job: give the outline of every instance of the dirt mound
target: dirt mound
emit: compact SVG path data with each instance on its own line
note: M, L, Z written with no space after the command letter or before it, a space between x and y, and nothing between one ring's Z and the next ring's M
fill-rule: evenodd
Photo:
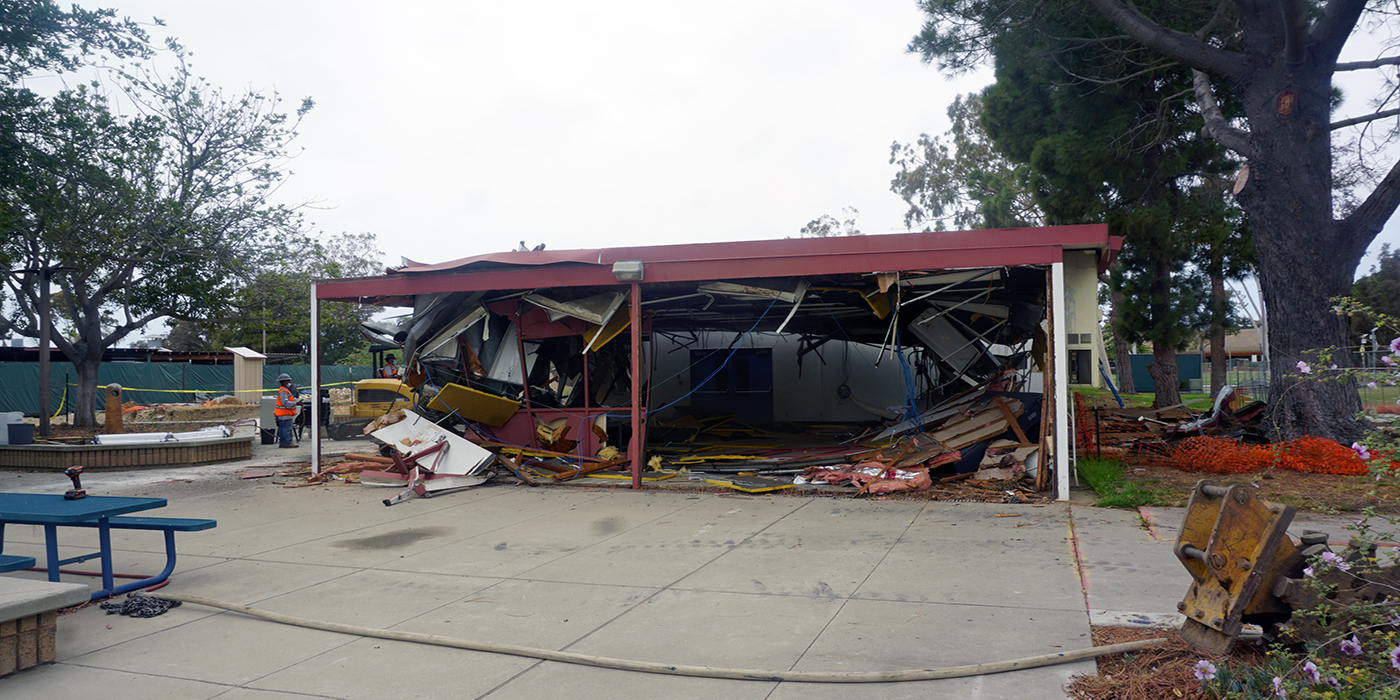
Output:
M128 414L127 420L142 422L192 422L231 421L248 418L258 418L260 406L237 403L229 404L217 403L213 405L161 405L145 407L138 411Z

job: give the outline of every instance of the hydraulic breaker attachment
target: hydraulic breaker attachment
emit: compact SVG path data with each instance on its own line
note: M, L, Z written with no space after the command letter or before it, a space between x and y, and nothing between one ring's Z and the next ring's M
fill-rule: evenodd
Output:
M1275 586L1287 577L1301 575L1304 556L1285 533L1295 514L1294 508L1256 498L1247 485L1219 486L1201 481L1193 490L1174 552L1193 578L1189 591L1177 609L1187 617L1181 632L1182 638L1208 653L1221 654L1230 649L1245 623L1258 624L1268 629L1289 618L1292 608L1275 595Z

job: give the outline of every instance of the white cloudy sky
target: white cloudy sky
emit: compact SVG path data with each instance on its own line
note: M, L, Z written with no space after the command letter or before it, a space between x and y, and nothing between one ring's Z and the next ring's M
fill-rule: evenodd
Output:
M812 218L854 206L865 233L902 231L903 202L890 191L889 145L947 129L946 107L955 95L978 89L990 80L987 72L951 82L903 50L922 22L914 0L720 0L704 3L610 0L583 3L559 0L372 2L361 0L89 0L87 6L110 6L138 21L160 16L167 26L152 28L153 39L175 36L194 52L195 72L228 89L255 88L279 91L291 109L305 95L318 103L302 125L295 174L281 192L288 200L320 202L308 215L318 231L375 232L389 263L405 256L430 263L543 242L556 249L792 237ZM1364 114L1365 87L1341 114Z
M853 206L866 233L902 231L903 202L889 190L889 145L947 129L946 106L956 94L981 88L986 76L951 83L903 49L921 24L914 0L723 0L695 5L650 0L451 2L104 0L89 0L88 6L110 6L139 22L157 16L166 22L152 37L177 36L194 54L195 72L226 88L275 88L292 108L303 95L317 103L300 128L302 148L283 196L322 202L309 217L321 231L375 232L387 257L437 261L514 248L521 239L559 249L796 236L805 222Z

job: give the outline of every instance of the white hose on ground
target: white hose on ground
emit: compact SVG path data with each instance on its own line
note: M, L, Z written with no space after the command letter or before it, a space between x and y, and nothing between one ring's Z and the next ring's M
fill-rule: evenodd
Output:
M942 668L860 672L773 671L674 665L605 657L507 644L487 643L420 633L379 629L305 619L203 597L160 592L151 597L217 608L280 623L339 633L533 658L551 661L638 672L698 677L776 682L837 683L872 683L931 680L993 674L1072 662L1105 655L1125 653L1164 643L1165 638L1136 641L997 662Z

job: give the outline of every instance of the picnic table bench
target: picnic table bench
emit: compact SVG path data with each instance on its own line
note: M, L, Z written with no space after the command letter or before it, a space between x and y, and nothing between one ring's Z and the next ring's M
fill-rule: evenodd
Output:
M30 524L43 526L45 534L46 564L49 582L59 582L62 565L100 558L102 566L102 588L91 594L91 599L96 600L159 584L167 580L176 565L175 532L206 530L217 526L216 520L131 516L125 514L166 506L166 499L95 496L69 500L60 495L7 493L0 493L0 571L32 567L35 559L28 557L27 566L19 566L21 558L3 554L5 524ZM159 531L164 533L167 564L160 574L115 586L112 568L112 551L110 533L112 529ZM57 531L58 526L97 528L99 532L99 550L64 559L59 559Z
M7 572L20 570L30 568L36 566L36 561L34 557L14 555L0 555L0 572Z

